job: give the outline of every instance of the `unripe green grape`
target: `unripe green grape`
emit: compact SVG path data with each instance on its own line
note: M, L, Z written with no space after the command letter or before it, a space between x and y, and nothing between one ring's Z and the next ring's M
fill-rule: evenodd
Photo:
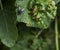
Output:
M32 9L34 2L34 0L30 0L28 4L28 9Z
M37 2L46 4L52 0L36 0Z
M41 14L39 12L36 17L38 20L40 18Z
M37 12L38 10L37 5L35 5L33 9L33 13Z
M29 12L33 14L31 14L30 14L33 21L34 21L41 24L44 28L47 28L51 20L55 18L56 14L57 7L55 6L55 2L51 0L34 0L35 2L31 5L32 7L29 8L33 10L28 10L31 11ZM35 6L33 6L33 5L34 5ZM47 19L47 20L46 21L46 19Z
M56 2L52 1L49 3L53 6L55 6L55 3Z
M44 10L45 10L44 4L42 2L39 6L39 10L38 8L39 11Z

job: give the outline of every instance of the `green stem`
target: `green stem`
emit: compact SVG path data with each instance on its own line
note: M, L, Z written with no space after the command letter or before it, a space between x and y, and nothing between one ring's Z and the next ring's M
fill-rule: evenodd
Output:
M58 28L57 17L55 20L55 27L56 39L56 50L59 50L58 39Z
M3 10L3 6L1 0L0 1L1 10Z
M43 29L42 29L37 33L36 38L42 33Z

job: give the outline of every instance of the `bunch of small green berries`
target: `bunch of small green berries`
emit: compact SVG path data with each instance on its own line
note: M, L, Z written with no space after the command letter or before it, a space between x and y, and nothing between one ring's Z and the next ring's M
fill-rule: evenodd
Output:
M48 22L55 18L56 14L57 7L55 6L55 2L51 0L30 0L28 6L29 14L33 20L33 21L43 24L45 26L44 24L47 23L44 21L48 21Z

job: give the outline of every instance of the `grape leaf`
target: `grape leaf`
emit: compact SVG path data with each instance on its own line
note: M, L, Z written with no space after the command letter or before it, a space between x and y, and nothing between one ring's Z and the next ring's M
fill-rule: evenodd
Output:
M26 8L29 0L16 0L17 7L18 6L22 6L20 7Z
M14 22L13 15L10 11L1 11L0 9L0 38L3 44L4 44L9 47L12 47L15 43L17 39L18 36L16 35L18 35L16 26L16 22ZM15 19L15 16L14 17Z
M8 47L10 47L14 46L15 42L17 41L18 35L16 24L16 18L15 5L15 0L0 0L2 1L1 5L2 3L2 6L0 10L0 38L2 43ZM2 8L3 8L3 9L2 10Z

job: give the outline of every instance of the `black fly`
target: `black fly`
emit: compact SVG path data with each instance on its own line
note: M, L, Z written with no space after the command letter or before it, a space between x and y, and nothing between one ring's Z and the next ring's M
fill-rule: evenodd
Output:
M24 8L20 8L19 6L18 11L18 15L20 15L24 12Z

